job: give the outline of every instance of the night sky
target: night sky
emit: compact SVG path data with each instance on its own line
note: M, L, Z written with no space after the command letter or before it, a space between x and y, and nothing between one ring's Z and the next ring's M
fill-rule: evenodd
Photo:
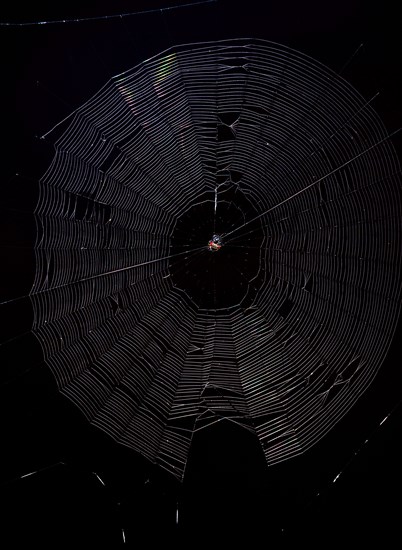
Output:
M320 542L324 547L331 541L367 541L376 534L386 541L399 535L402 489L400 436L402 423L401 356L399 349L400 325L380 373L356 405L318 445L300 457L268 469L258 440L226 421L196 434L183 484L87 424L79 411L56 391L56 385L43 360L38 342L30 333L33 315L29 300L21 299L2 306L1 386L2 449L0 477L2 516L0 539L3 549L36 542L58 548L67 542L95 548L102 542L110 549L123 546L122 527L129 547L144 547L147 540L188 546L196 542L208 548L246 538L251 549L262 536L262 547L278 548L280 541ZM97 91L109 78L176 44L244 37L262 38L290 46L339 71L363 42L363 46L342 74L367 100L380 90L375 107L390 133L402 126L401 36L396 8L385 3L353 0L332 2L234 2L226 0L162 11L158 9L187 3L162 1L87 2L85 9L74 2L34 3L23 10L11 3L2 9L1 21L25 22L102 16L146 10L152 11L123 18L43 25L1 27L2 106L1 245L1 301L28 295L35 272L33 249L35 238L34 210L38 194L38 181L53 158L53 137L39 139ZM392 140L400 153L402 138ZM40 472L21 479L24 474Z

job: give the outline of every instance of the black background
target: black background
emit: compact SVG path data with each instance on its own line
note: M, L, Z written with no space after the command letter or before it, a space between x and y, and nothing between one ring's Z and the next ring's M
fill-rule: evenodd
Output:
M127 546L141 548L158 539L166 543L214 547L245 538L249 546L278 547L282 544L314 541L326 546L336 539L347 544L352 538L365 543L377 534L384 542L399 537L400 500L402 487L400 438L402 422L401 399L401 355L399 349L400 325L380 373L366 393L327 437L301 457L268 469L256 439L224 422L196 434L183 484L87 425L78 410L58 395L52 377L42 362L40 347L29 333L33 317L28 299L23 299L2 306L2 337L1 374L1 457L0 488L2 511L0 538L3 549L38 543L58 548L67 543L89 548L122 546L122 527L125 531ZM390 132L402 126L401 36L396 3L355 0L331 2L233 2L226 0L178 9L158 10L185 2L151 1L116 1L111 3L37 2L23 8L14 4L2 7L1 21L21 22L101 16L145 10L156 10L128 17L73 23L26 26L0 26L2 119L1 232L2 299L27 295L32 284L34 272L33 244L35 237L33 214L37 196L37 182L54 156L52 139L38 139L92 95L111 77L175 44L241 37L263 38L288 45L339 71L363 42L363 46L342 74L368 99L380 90L375 106ZM395 146L401 152L401 139L394 139ZM40 470L37 474L21 479L21 475ZM103 486L93 472L97 472L107 485ZM381 420L391 412L390 418L379 427ZM176 525L177 505L180 519Z

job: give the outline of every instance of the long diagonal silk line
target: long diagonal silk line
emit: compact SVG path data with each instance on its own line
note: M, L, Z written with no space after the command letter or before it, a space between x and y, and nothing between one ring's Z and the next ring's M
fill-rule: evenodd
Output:
M226 239L229 236L245 227L286 203L320 183L322 181L336 173L348 165L390 139L402 130L402 128L399 128L387 136L367 149L363 151L351 159L350 159L343 164L317 180L311 183L295 193L256 216L238 227L227 233L223 233L222 237Z
M29 294L6 300L0 303L0 305L4 305L27 298L34 295L55 290L61 288L68 286L72 284L76 284L101 277L127 271L176 257L185 255L205 248L205 246L199 247L159 258L154 259L136 264L97 274L64 284L33 292Z

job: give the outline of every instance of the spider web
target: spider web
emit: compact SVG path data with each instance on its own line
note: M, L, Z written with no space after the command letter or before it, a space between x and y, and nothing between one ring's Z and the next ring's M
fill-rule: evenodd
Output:
M400 312L400 166L388 134L371 104L338 75L307 56L282 46L259 40L245 39L175 47L110 80L95 96L73 113L69 126L55 143L56 154L41 182L37 209L36 275L31 297L34 310L34 330L61 393L71 399L94 425L182 479L193 433L225 418L251 431L259 438L268 463L275 464L310 449L348 411L372 381L389 347ZM215 232L222 236L222 249L211 254L207 244Z

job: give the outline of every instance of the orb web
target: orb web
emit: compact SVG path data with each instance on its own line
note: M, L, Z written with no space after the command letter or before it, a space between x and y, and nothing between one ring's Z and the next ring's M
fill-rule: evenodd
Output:
M400 283L400 165L381 120L367 101L337 74L307 56L283 46L259 40L245 39L175 47L110 80L96 95L75 112L68 127L57 141L55 157L41 181L37 209L36 275L31 297L34 310L33 331L41 343L45 359L56 379L60 392L73 401L94 425L182 479L194 432L227 418L258 436L268 464L275 464L310 449L348 411L372 381L388 349L399 313Z

